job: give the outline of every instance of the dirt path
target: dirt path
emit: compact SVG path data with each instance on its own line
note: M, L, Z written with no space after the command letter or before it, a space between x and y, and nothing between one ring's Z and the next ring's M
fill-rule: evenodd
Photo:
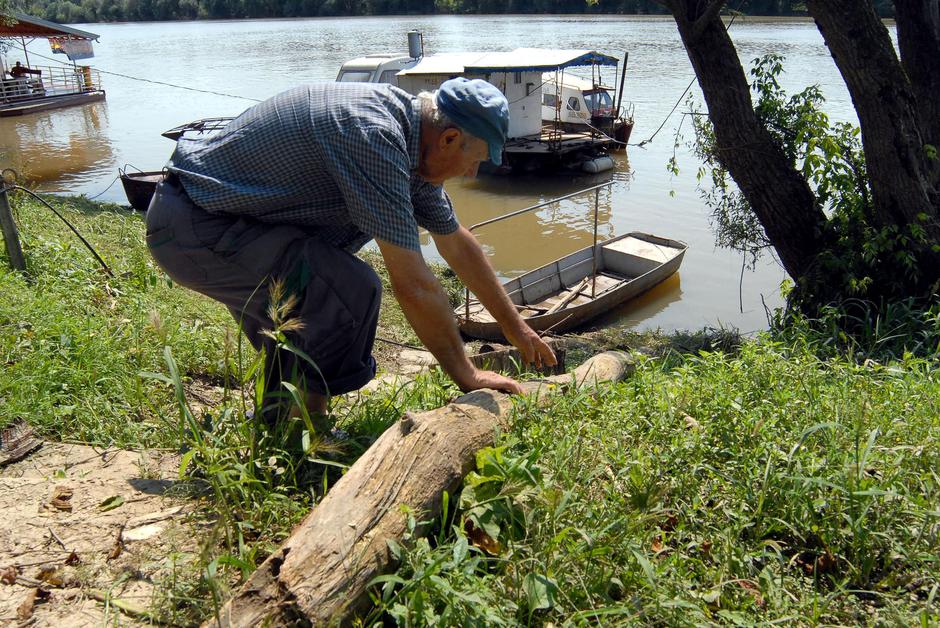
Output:
M192 503L169 495L177 477L178 457L168 453L103 450L81 445L48 444L26 458L0 470L0 625L65 626L107 625L119 610L92 597L111 596L145 609L152 605L159 593L156 585L175 568L173 558L195 551L197 533L187 514L194 509ZM122 613L120 625L134 625L139 622ZM28 601L36 596L40 593L31 612Z

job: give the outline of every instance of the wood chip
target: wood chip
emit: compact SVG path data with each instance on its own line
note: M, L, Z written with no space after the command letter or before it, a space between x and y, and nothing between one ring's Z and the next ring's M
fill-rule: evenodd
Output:
M53 565L43 565L36 574L37 579L42 582L57 587L61 587L64 583L63 575L59 568Z
M141 541L152 537L160 533L166 525L162 523L152 523L127 530L123 535L123 540L128 541Z
M35 437L32 428L21 419L17 419L14 423L0 430L0 467L19 461L42 446L42 441Z
M114 560L120 556L124 547L124 531L127 523L121 525L114 544L106 559L109 560Z
M11 585L15 583L17 578L18 572L17 568L14 566L10 566L0 571L0 581L4 584Z
M136 528L148 524L153 523L174 517L183 513L184 506L180 505L166 510L150 513L130 519L127 523L127 528Z
M29 591L24 600L17 609L17 617L22 621L30 619L33 614L35 604L39 601L44 601L49 598L50 594L48 591L37 587Z
M73 496L73 490L67 486L57 485L54 489L52 497L49 503L55 508L59 510L71 512L72 510L72 505L71 500Z

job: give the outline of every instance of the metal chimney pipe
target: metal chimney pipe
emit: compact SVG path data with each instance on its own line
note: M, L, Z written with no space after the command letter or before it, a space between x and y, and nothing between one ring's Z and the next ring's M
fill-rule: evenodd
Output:
M415 30L407 31L408 48L409 56L414 59L418 59L422 58L424 54L423 37L422 32Z

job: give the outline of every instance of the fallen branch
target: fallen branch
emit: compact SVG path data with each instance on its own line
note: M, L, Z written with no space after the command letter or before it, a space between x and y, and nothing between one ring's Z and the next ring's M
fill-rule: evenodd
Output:
M141 606L113 596L106 592L95 589L87 589L83 592L89 597L110 606L118 609L128 615L134 617L150 619L152 621L156 620L149 610Z
M290 538L257 569L207 626L246 627L260 625L292 625L300 619L320 625L337 623L368 603L367 583L393 564L387 548L387 539L401 539L407 529L403 505L429 519L440 513L443 492L454 493L473 466L476 452L492 444L497 427L506 427L513 403L512 396L489 390L466 394L447 406L418 414L408 414L387 430L353 466L295 529ZM627 377L634 368L626 354L608 351L587 361L572 373L524 384L527 394L535 396L540 403L574 385L591 387Z

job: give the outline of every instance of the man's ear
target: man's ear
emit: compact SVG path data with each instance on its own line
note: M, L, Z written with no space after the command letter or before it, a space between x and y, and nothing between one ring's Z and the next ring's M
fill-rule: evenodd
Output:
M449 127L440 133L438 140L438 147L443 152L452 152L462 146L463 135L461 130L453 127Z

